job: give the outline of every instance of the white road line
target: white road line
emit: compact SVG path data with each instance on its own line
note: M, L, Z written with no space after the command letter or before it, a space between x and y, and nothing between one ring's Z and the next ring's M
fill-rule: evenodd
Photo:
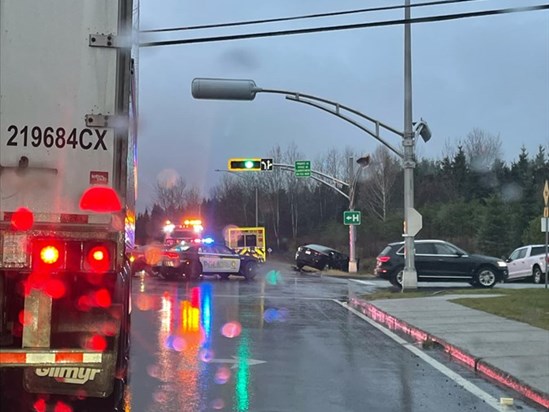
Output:
M361 284L369 286L375 286L379 284L380 283L376 283L369 281L362 280L356 279L349 279L350 281Z
M372 320L360 312L349 306L345 303L334 299L333 301L345 308L370 324L426 362L430 365L465 389L485 402L486 404L499 411L502 410L498 400L477 386L442 364L434 359L418 348L414 346L402 338L383 326Z

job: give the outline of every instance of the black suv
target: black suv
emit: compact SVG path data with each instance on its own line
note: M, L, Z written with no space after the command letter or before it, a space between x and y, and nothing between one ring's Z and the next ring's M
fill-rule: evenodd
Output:
M415 240L415 265L417 273L418 281L451 282L468 282L472 285L488 288L492 287L498 282L504 281L508 275L507 264L503 260L493 257L470 254L448 242L440 240ZM378 256L374 275L388 280L395 286L401 286L405 260L404 255L404 242L395 242L388 245Z

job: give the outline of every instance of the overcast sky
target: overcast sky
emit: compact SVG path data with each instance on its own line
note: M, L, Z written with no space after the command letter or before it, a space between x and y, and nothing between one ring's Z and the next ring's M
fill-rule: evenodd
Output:
M141 48L139 55L139 102L140 110L138 211L153 204L155 179L166 169L172 169L207 196L210 189L221 177L213 169L225 169L229 157L264 157L276 143L284 147L293 141L310 161L328 149L349 147L358 152L373 152L379 143L357 128L320 110L285 100L282 96L262 93L252 102L194 100L189 91L194 77L242 78L254 79L259 87L301 92L339 102L401 130L403 125L403 26L391 26L299 35L147 48ZM501 137L504 160L515 160L523 144L532 155L540 144L549 149L549 11L536 11L497 16L418 24L412 26L413 92L413 119L427 119L434 135L428 143L418 141L417 152L420 157L441 158L447 142L464 138L474 127ZM141 0L140 17L141 30L233 22L347 10L400 4L403 0L352 1L348 0L280 0L268 2L247 0L220 1L160 0ZM141 36L142 41L192 38L401 19L404 11L397 10L299 21ZM412 9L412 17L542 4L547 2L523 0L480 0L459 4ZM388 135L387 140L398 147L400 142L397 136Z

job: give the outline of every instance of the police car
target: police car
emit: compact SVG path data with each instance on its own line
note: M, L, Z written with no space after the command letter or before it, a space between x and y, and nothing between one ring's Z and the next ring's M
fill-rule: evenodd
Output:
M176 279L195 280L199 279L201 275L217 275L223 279L228 279L230 275L234 275L243 276L246 280L250 280L254 279L258 271L260 262L255 256L242 256L238 254L232 249L224 245L206 241L198 243L190 243L184 242L164 252L161 258L152 269L165 279Z

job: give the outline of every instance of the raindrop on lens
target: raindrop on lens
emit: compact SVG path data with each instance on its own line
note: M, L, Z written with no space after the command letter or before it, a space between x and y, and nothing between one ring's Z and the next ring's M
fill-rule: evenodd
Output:
M147 371L150 376L156 378L158 378L160 373L160 367L159 369L158 365L150 365L147 367Z
M213 351L212 351L208 349L204 349L200 351L200 357L201 361L208 363L209 362L213 359L214 356Z
M172 341L172 348L176 351L180 352L184 350L186 347L187 346L185 340L181 337L174 337Z
M221 331L222 335L228 338L233 338L239 336L241 332L242 328L241 324L236 321L232 321L234 322L229 322L227 323L223 326Z
M212 409L216 410L220 410L224 408L225 406L225 404L223 400L218 398L211 402Z
M228 367L220 366L216 372L215 377L214 379L217 384L224 384L230 379L231 375L231 372Z

